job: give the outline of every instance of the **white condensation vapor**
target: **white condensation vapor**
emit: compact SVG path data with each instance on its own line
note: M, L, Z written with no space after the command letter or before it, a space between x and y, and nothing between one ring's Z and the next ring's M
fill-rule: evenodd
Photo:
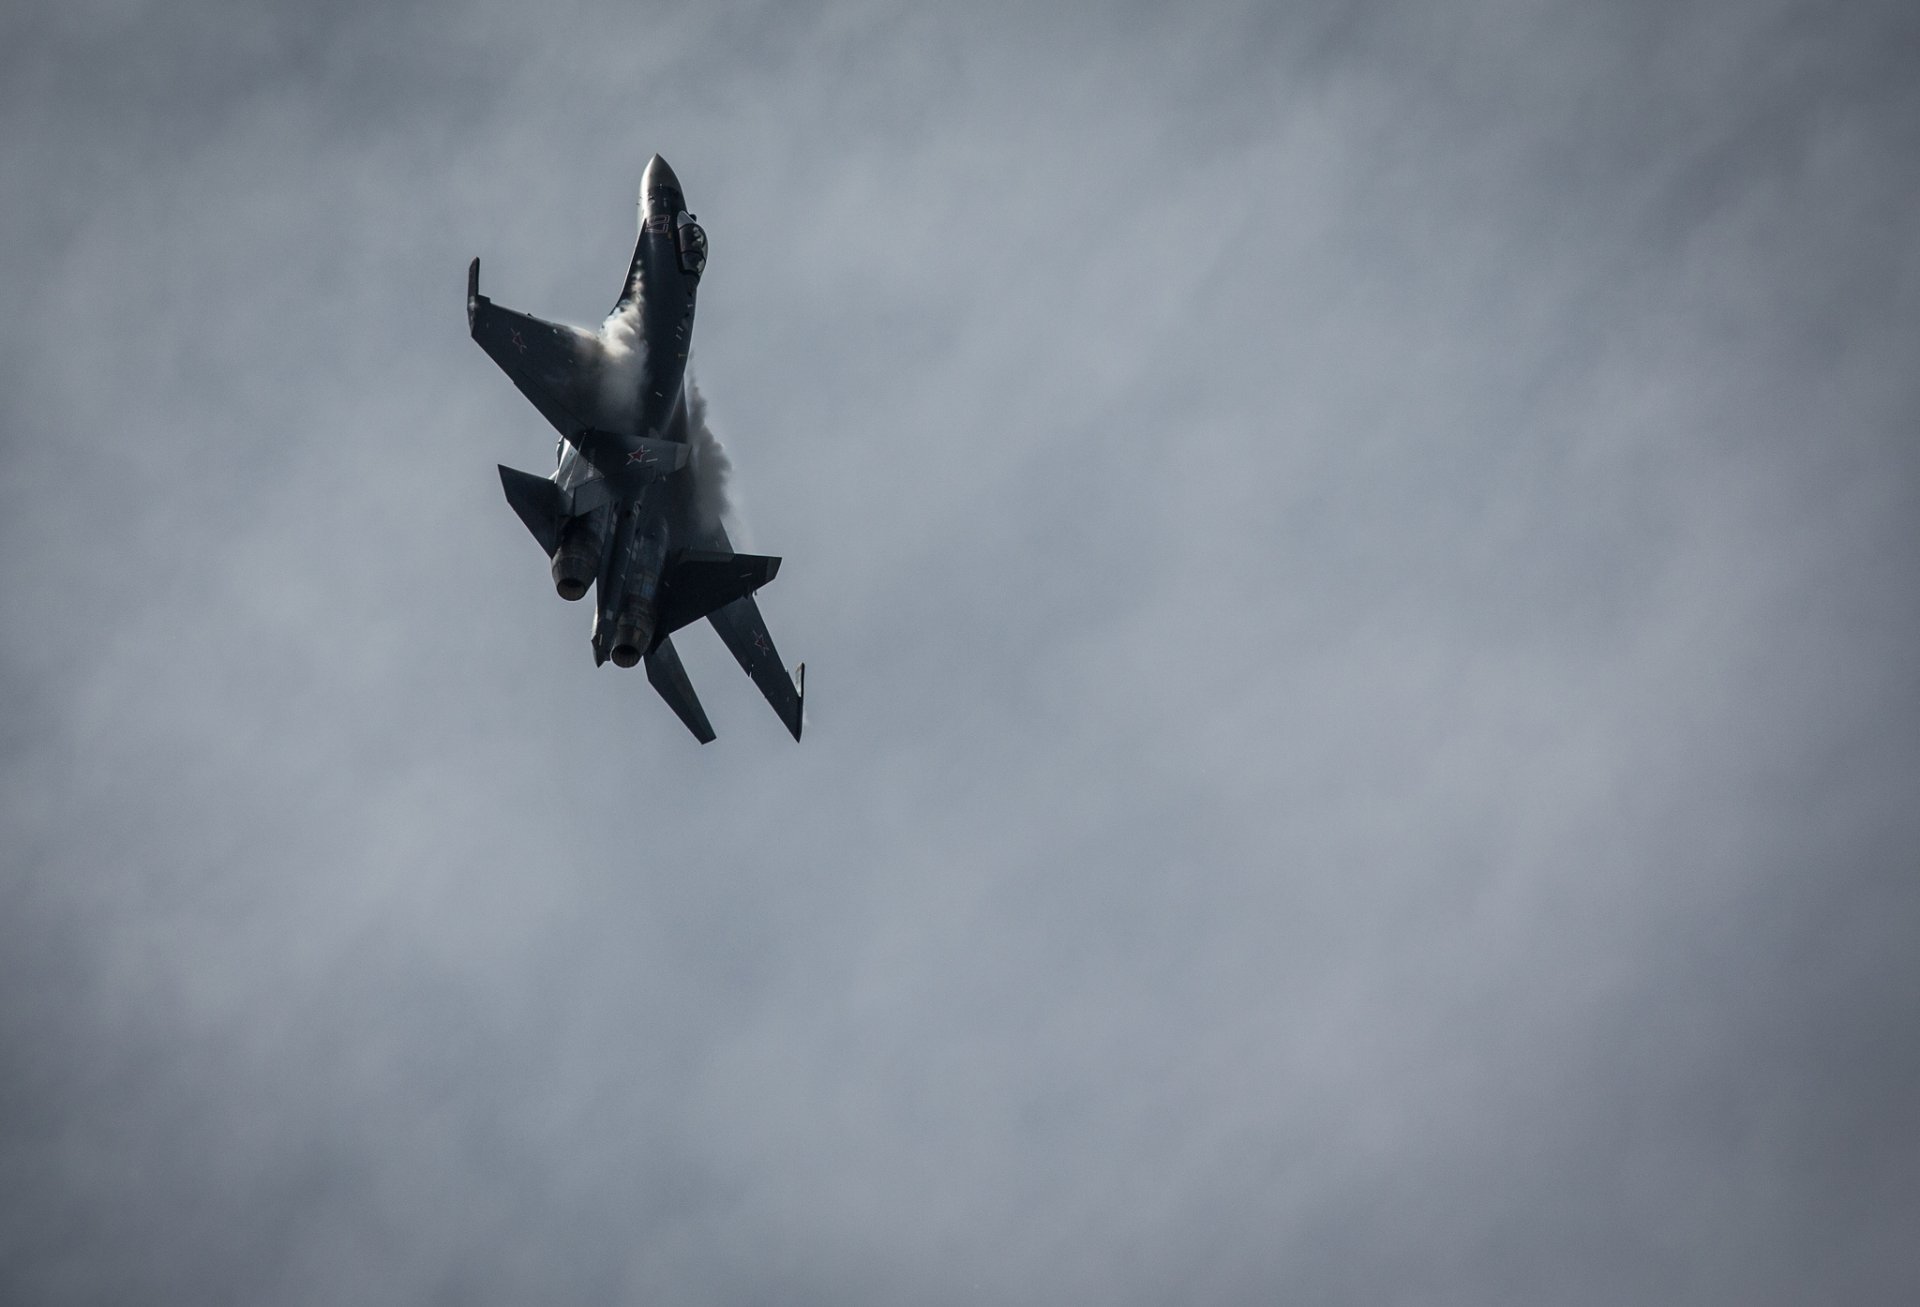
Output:
M646 352L639 313L639 284L636 276L622 304L602 322L597 336L602 356L599 384L597 424L606 429L637 435L640 391L644 380Z
M691 468L695 479L694 504L701 523L724 525L735 548L750 551L751 545L737 496L732 485L732 463L724 447L712 431L707 421L707 403L690 376L687 381L689 438L691 446Z
M640 313L641 285L637 271L620 306L604 320L596 336L602 360L598 381L596 424L604 428L638 435L640 389L645 379L647 348L642 332ZM706 421L707 403L690 376L686 381L691 468L694 478L694 507L700 523L725 526L735 547L744 547L748 533L731 486L732 461Z
M598 425L611 430L637 434L640 390L644 380L646 345L641 333L638 302L636 298L629 300L605 319L597 335L602 355L598 400Z

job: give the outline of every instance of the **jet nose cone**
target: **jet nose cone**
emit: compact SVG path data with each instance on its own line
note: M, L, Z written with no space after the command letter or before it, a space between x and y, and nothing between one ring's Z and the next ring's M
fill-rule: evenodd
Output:
M680 184L674 171L664 158L656 153L651 158L643 175L642 190L648 194L671 192L678 194L681 190Z

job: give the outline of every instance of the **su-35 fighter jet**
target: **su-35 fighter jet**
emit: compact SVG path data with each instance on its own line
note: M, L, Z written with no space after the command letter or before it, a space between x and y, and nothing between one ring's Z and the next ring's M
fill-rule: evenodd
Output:
M790 680L752 595L778 572L780 558L734 553L711 495L700 494L685 373L698 283L707 259L707 242L668 163L654 155L640 187L638 240L621 296L599 332L549 322L498 306L478 292L479 259L470 265L467 303L471 335L560 434L555 473L545 478L500 466L507 501L551 559L554 584L561 598L573 601L598 588L592 644L597 666L610 659L624 669L644 660L650 683L702 744L715 736L671 641L672 632L705 617L798 741L803 726L804 664Z

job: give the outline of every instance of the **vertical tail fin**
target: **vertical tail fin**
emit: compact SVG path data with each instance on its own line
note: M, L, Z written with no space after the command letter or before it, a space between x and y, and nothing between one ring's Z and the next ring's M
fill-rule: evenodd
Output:
M646 657L645 664L649 682L701 744L708 743L717 738L670 639L663 638Z

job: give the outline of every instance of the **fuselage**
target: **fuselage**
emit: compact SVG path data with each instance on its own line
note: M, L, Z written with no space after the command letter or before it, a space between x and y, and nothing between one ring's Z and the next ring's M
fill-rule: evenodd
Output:
M662 566L676 535L683 533L692 507L692 475L684 460L690 437L685 379L699 278L705 262L705 235L689 214L677 176L657 154L642 177L638 236L625 287L602 333L623 365L608 365L601 384L637 389L637 394L612 395L606 411L619 415L619 426L583 450L562 443L556 479L564 488L597 477L605 482L608 502L582 518L576 528L583 547L590 538L600 549L593 644L597 663L610 657L620 666L632 666L650 648ZM680 447L663 454L656 441Z
M655 155L644 175L640 195L639 231L626 289L614 312L619 313L636 301L646 355L638 410L640 435L683 442L687 439L684 382L694 318L700 267L704 268L704 235L688 236L682 229L694 226L677 179L663 159ZM699 240L698 264L691 269L682 254L682 240Z

